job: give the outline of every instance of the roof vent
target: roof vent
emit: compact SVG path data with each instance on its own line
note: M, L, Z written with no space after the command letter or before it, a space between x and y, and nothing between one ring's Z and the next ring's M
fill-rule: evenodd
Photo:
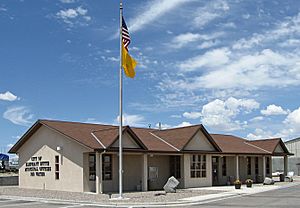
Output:
M162 126L160 121L158 124L159 128L159 130L162 130Z

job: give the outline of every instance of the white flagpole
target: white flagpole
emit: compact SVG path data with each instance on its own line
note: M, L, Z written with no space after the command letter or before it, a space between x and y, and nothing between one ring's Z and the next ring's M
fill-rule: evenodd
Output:
M120 94L119 101L119 117L120 121L119 122L119 197L120 199L123 198L122 193L122 183L123 179L122 174L123 176L122 161L122 133L123 113L122 98L123 100L122 83L123 76L122 63L122 14L123 16L122 11L123 9L122 4L122 0L120 0L120 59L119 84L120 89L119 94Z

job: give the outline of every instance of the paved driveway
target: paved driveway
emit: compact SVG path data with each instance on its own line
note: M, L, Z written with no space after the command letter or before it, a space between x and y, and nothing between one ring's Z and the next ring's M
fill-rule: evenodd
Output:
M195 205L192 207L211 208L222 208L226 207L237 208L259 207L270 208L300 208L300 185L296 185L291 187L278 189L276 190L264 192L256 194L243 196L239 197L230 198L222 200L218 200L203 204Z
M98 208L101 206L93 205L88 205L73 203L65 203L41 201L37 201L21 200L11 199L1 198L0 201L0 207L3 208L78 208Z

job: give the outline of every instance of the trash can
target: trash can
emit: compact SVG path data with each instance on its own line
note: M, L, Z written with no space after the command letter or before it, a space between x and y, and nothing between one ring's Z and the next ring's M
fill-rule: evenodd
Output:
M284 174L279 174L280 182L284 182L284 178L285 178Z

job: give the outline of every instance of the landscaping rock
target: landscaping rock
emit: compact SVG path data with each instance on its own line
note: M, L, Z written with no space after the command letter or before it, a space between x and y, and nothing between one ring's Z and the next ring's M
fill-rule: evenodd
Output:
M176 191L176 187L178 186L179 182L176 178L172 176L172 177L169 178L167 182L164 186L165 187L163 187L166 193L175 193Z
M274 184L274 180L270 178L266 177L264 180L263 184L266 185L273 185Z

